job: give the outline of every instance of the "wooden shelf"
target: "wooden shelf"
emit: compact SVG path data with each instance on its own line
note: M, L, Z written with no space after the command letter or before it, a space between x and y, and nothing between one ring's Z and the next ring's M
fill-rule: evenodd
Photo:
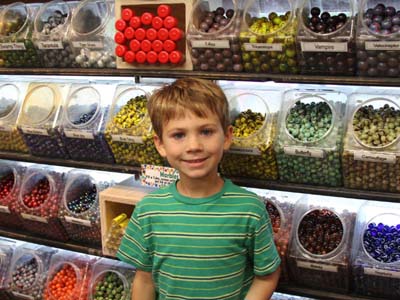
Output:
M347 85L370 86L400 86L400 78L363 77L351 76L324 76L302 75L278 74L239 73L206 72L175 70L171 69L167 70L143 70L121 69L71 69L66 68L62 69L38 68L0 68L0 74L5 75L45 75L68 76L104 76L127 77L133 77L137 82L141 77L158 78L168 78L197 77L214 80L258 81L257 82L271 81L283 83L296 83L319 84Z

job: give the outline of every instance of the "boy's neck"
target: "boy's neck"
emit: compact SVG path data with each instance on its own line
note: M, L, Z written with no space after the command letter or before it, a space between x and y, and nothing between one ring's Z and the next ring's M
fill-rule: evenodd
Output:
M214 180L210 181L202 179L197 180L195 179L187 179L181 178L177 183L177 189L180 194L187 197L194 198L203 198L211 196L221 191L224 185L224 180L220 177L217 174Z

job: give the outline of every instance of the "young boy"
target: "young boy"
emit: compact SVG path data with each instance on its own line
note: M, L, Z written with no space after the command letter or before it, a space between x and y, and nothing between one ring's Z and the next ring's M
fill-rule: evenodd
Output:
M230 180L222 178L218 175L218 165L225 151L229 149L232 139L232 127L229 122L229 107L224 93L215 83L201 79L185 78L163 87L155 92L149 100L148 109L155 133L154 141L157 149L180 174L180 178L177 182L148 195L137 204L122 241L117 257L126 262L133 264L137 269L132 290L133 300L209 300L265 300L270 298L278 282L280 259L274 245L271 224L264 207L255 194L233 184Z

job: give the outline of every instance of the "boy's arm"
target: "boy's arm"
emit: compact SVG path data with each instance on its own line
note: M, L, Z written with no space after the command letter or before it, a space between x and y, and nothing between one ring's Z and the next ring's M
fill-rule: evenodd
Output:
M153 281L151 272L142 271L140 270L136 270L136 272L133 283L132 292L132 300L154 300L156 299L155 294L155 290L154 283Z
M265 300L270 299L277 285L279 278L280 272L280 268L277 268L273 273L263 276L255 276L245 299L246 300Z

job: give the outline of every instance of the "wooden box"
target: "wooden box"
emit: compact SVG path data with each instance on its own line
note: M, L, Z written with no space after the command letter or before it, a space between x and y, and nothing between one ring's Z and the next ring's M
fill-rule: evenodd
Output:
M122 213L124 213L130 218L136 204L147 194L154 189L147 187L140 186L138 182L134 180L134 176L124 181L119 184L104 190L99 194L100 198L100 211L102 242L102 247L103 255L108 256L115 256L104 246L106 245L105 241L108 235L108 231L111 226L113 218L114 218Z

